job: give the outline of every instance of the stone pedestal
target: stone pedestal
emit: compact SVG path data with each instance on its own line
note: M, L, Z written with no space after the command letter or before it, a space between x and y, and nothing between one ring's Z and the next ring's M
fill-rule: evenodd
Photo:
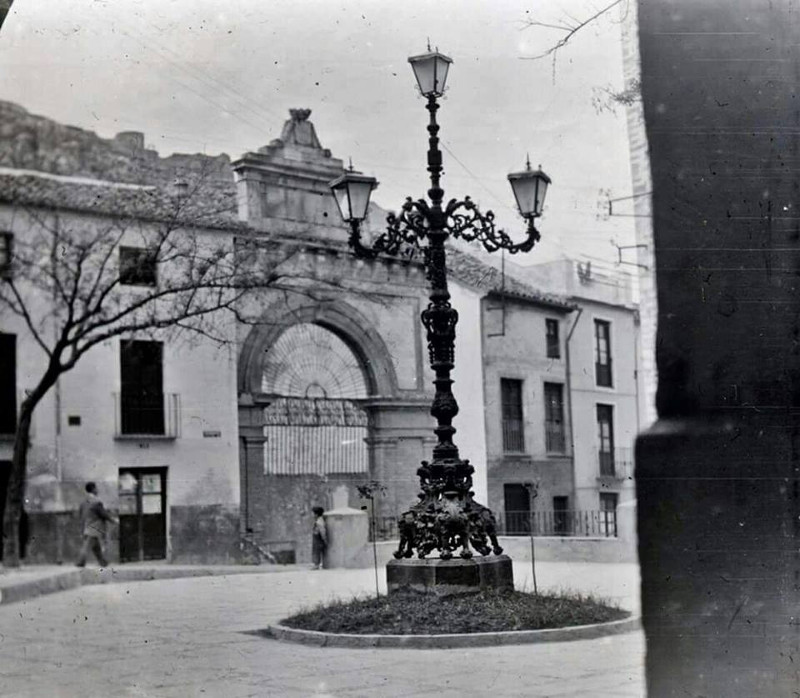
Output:
M449 560L433 559L410 559L392 560L386 566L388 593L402 591L411 591L421 593L430 593L442 596L474 593L484 590L514 590L512 560L506 555L477 557L467 560L459 558Z
M324 560L324 568L347 568L358 567L362 556L362 552L368 542L369 523L368 516L365 512L348 507L341 507L328 511L324 515L328 536L328 545Z

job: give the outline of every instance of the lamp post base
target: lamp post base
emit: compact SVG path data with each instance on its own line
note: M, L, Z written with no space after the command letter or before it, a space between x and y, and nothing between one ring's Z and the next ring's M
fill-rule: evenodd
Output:
M505 591L514 591L512 560L508 555L492 555L465 559L401 559L388 562L386 568L388 593L409 592L434 594L438 596L449 596L475 593L488 590Z

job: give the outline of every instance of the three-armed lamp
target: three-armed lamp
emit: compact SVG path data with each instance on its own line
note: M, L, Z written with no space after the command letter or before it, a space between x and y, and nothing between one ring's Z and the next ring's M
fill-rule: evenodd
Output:
M395 254L422 249L431 287L430 302L420 317L427 332L429 355L436 391L430 412L438 420L434 431L437 437L431 462L425 460L417 471L421 485L420 500L399 518L400 546L394 554L396 558L411 557L415 550L421 559L437 548L442 559L452 558L455 551L466 560L473 556L470 546L482 555L503 553L497 541L495 519L490 510L473 499L472 482L473 466L460 456L453 439L456 430L451 424L459 408L452 392L451 372L454 366L455 329L459 313L451 306L448 288L445 241L451 237L480 241L488 251L505 250L513 253L529 251L540 238L533 221L542 214L546 192L551 180L541 169L531 170L529 159L525 170L508 175L520 213L528 223L525 240L516 243L503 231L495 228L493 212L482 213L469 197L444 203L444 192L440 185L442 163L436 115L452 60L428 46L428 53L409 58L422 95L427 98L429 144L428 159L431 186L428 192L429 200L407 198L399 214L388 214L386 228L367 245L361 243L361 226L367 214L370 194L378 183L374 178L353 171L352 167L330 184L342 217L351 229L350 244L357 256L372 258L379 254Z

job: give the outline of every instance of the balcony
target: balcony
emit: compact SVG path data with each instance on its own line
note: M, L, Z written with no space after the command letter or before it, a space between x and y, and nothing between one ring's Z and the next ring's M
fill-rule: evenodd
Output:
M114 392L115 422L114 438L120 440L130 439L135 440L169 440L178 438L180 434L180 395L173 393L146 395L128 395Z
M503 450L507 453L525 453L524 432L524 422L519 419L504 419L502 423L502 428Z
M596 537L617 537L617 516L615 511L583 510L556 510L554 511L515 511L497 512L498 534L512 536L529 536L533 527L533 536Z
M633 448L614 448L613 451L606 451L596 450L596 461L599 473L598 480L605 481L616 481L631 480L633 476L634 465L633 460Z
M547 422L545 428L545 442L547 454L566 454L566 436L563 423Z

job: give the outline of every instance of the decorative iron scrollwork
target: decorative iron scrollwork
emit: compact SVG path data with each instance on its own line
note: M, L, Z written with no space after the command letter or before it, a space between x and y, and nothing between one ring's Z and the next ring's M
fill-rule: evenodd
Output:
M468 195L462 202L452 198L448 203L444 212L447 218L447 228L454 237L459 237L469 242L476 240L482 243L485 249L491 253L503 249L512 254L530 251L541 238L533 223L533 218L529 218L526 239L519 243L515 243L503 230L497 228L494 221L495 217L492 211L482 213Z
M424 200L413 201L409 196L403 205L399 214L391 213L387 215L387 228L367 246L361 242L361 225L359 221L351 221L351 232L349 243L357 256L370 259L382 254L409 259L414 259L421 249L420 241L425 238L428 232L427 219L429 208Z

